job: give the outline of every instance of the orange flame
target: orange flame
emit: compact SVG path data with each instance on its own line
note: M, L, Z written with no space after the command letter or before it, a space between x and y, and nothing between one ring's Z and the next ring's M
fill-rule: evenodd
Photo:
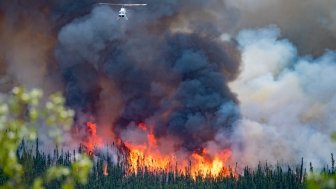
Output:
M91 122L86 122L87 136L85 140L83 141L83 145L84 145L86 149L89 154L92 154L95 148L97 147L101 147L103 144L101 138L98 138L96 128L97 130L96 124Z
M213 177L224 176L229 176L232 172L226 167L225 163L227 162L231 155L231 151L227 150L223 152L218 154L214 157L210 159L211 158L207 158L208 153L206 149L204 149L202 153L202 154L193 153L192 156L194 163L191 167L191 171L194 177L196 174L204 177L209 175Z
M186 153L182 155L172 154L165 154L160 151L160 140L155 137L154 133L150 127L144 123L139 123L137 127L139 131L144 133L146 137L146 142L139 144L127 140L123 142L126 147L129 151L127 159L128 171L129 174L136 173L143 171L148 171L153 173L163 171L181 173L185 175L189 175L193 178L200 177L214 177L236 175L233 171L228 169L227 164L231 156L231 150L225 150L214 155L208 152L208 149L204 148L199 152L194 152L190 154ZM95 148L99 148L103 146L102 138L97 137L96 124L87 121L86 126L88 134L86 139L83 143L89 153L92 154ZM108 167L107 162L104 162L103 167L103 175L108 176Z
M154 135L150 130L150 128L143 123L138 124L138 128L147 133L147 143L142 145L134 144L126 141L125 144L130 151L128 163L129 165L129 171L132 173L136 173L140 170L146 170L152 172L163 171L170 171L176 169L181 173L191 175L194 179L197 176L205 177L208 176L214 177L223 176L229 176L233 172L228 169L226 164L231 156L231 151L227 150L220 153L213 157L210 156L206 148L200 153L193 152L189 158L183 159L178 161L174 155L165 155L159 152L157 144L157 140Z
M108 176L108 165L106 161L104 161L103 164L103 174L104 176Z

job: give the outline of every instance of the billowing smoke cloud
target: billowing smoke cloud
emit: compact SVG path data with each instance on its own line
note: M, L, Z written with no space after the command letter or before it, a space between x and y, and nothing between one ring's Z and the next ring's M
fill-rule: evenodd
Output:
M300 54L312 54L319 57L324 52L325 48L336 49L336 14L334 10L336 9L336 1L332 0L304 0L306 1L298 0L226 0L228 6L237 8L239 15L239 20L237 18L236 31L247 28L263 27L270 24L275 24L279 26L283 32L283 35L288 38L296 44Z
M149 2L149 6L144 9L138 8L130 9L136 12L136 16L128 15L133 20L128 22L116 20L116 12L107 6L96 6L89 15L75 20L61 29L58 36L59 42L56 54L63 73L68 104L80 112L91 114L96 118L99 125L104 125L113 130L116 135L122 139L136 139L140 138L136 125L145 121L151 128L157 138L175 137L177 149L183 148L188 151L202 150L211 140L214 144L219 131L228 135L232 132L232 123L239 118L239 111L226 111L234 109L238 101L227 85L227 81L232 81L237 75L239 64L239 57L234 44L220 40L220 33L216 22L209 18L214 16L208 15L198 22L204 24L201 29L197 29L193 19L186 20L190 16L199 14L200 7L215 5L204 1L193 1L189 4L178 1L156 3ZM222 140L217 145L223 148L228 146L230 140L226 139L226 143ZM219 1L215 4L224 7L223 2ZM209 10L205 9L205 15Z
M235 141L234 153L235 159L244 164L257 165L259 161L264 161L297 164L303 156L306 162L310 161L316 166L325 166L330 160L330 153L336 152L336 144L332 142L330 136L335 130L335 118L334 114L336 105L336 88L334 83L336 79L335 75L336 69L336 56L335 52L328 50L320 58L313 58L309 56L298 56L296 47L289 41L285 39L280 39L280 30L273 26L265 28L241 31L237 38L242 52L242 65L240 77L229 85L238 96L242 115L233 137Z

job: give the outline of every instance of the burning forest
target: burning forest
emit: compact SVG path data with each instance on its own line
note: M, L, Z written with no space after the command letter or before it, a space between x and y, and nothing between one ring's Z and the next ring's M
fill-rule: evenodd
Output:
M77 110L77 130L79 134L78 139L91 152L98 150L104 143L113 142L127 149L128 161L132 170L136 172L137 166L144 166L153 171L173 169L176 165L179 170L184 171L191 163L191 172L198 173L216 175L223 171L229 174L227 170L231 153L229 137L235 123L240 117L237 98L230 90L227 83L235 78L238 72L239 64L239 55L234 43L216 40L216 33L177 31L183 29L173 20L180 20L179 12L192 12L191 7L179 7L185 9L169 15L162 14L162 10L149 16L146 12L136 12L142 22L121 24L116 20L111 19L113 12L111 8L104 6L97 6L89 16L75 20L61 29L58 35L59 43L56 50L56 56L63 74L66 98L69 106ZM162 17L159 23L147 21L154 17ZM163 7L152 7L153 10L167 8ZM97 23L103 27L94 27ZM127 32L133 30L137 32Z
M148 172L153 173L173 172L197 178L238 178L246 172L245 165L258 170L261 161L279 165L297 165L302 159L301 166L307 168L309 164L321 168L329 164L330 154L336 151L336 143L332 141L331 134L336 131L334 114L336 105L335 74L336 70L335 35L336 22L332 7L336 8L329 0L323 0L319 3L309 0L310 4L305 4L297 0L293 2L276 0L270 1L220 0L206 1L202 0L166 1L143 0L139 2L125 0L121 3L143 3L148 6L129 9L127 13L127 20L118 18L118 8L92 0L74 1L49 1L35 0L29 1L0 1L0 97L8 95L11 87L21 85L27 88L41 88L47 95L60 90L65 98L65 105L75 111L71 130L63 133L65 140L62 145L64 149L71 150L78 147L97 162L102 161L102 174L106 177L110 176L111 165L124 165L126 176ZM53 144L44 133L49 132L42 126L36 126L40 142L46 149ZM303 167L297 182L303 182ZM303 18L313 18L310 22ZM311 31L314 37L307 36ZM263 10L266 16L260 15ZM110 1L106 3L119 3ZM293 4L294 9L288 5Z

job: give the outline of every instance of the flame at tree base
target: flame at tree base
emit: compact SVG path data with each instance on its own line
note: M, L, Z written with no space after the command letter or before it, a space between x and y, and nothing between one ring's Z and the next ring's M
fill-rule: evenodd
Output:
M221 177L236 176L235 171L230 169L227 164L231 156L231 151L228 149L216 154L215 156L211 156L205 147L201 152L194 152L189 154L185 153L182 157L176 157L176 154L164 154L159 151L158 142L154 135L144 123L140 123L136 127L146 134L146 142L142 144L135 144L129 141L122 141L127 150L126 154L125 163L127 168L126 173L129 174L136 174L144 172L144 171L153 173L166 172L172 172L185 175L188 175L195 179L197 177L203 177L201 178L210 177L215 178L221 176ZM89 154L93 154L94 150L103 147L103 140L96 135L96 124L87 121L86 126L89 133L86 138L82 143ZM107 164L104 163L103 168L103 173L106 177L108 175L107 168Z
M231 151L226 151L219 156L212 159L207 159L202 155L195 153L192 154L190 158L183 161L177 161L174 156L166 156L159 154L153 154L147 153L137 148L130 149L128 164L130 173L137 173L142 171L140 170L145 170L151 172L159 172L163 171L170 172L177 172L184 175L189 175L195 178L199 176L204 178L210 176L210 177L227 176L235 175L234 171L227 167L226 163L231 155Z

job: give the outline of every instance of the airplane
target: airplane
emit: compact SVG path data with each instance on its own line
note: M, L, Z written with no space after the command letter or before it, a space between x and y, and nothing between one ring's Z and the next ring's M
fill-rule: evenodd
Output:
M124 7L139 6L147 6L147 4L120 4L104 3L99 3L99 5L103 5L116 6L121 6L121 8L118 15L118 20L122 18L126 19L127 20L128 20L127 13L127 9Z

